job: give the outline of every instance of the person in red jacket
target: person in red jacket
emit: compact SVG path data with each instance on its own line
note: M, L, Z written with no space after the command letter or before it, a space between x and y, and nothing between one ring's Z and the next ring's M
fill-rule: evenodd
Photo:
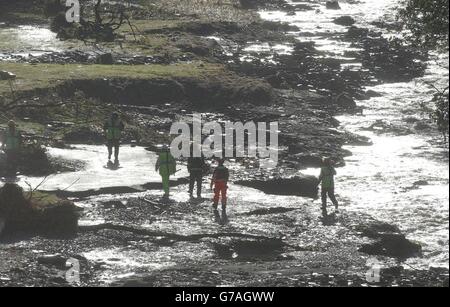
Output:
M221 159L217 162L219 163L218 167L214 171L213 176L211 182L211 189L215 188L214 189L214 197L213 202L214 200L213 207L216 214L220 198L221 198L222 211L224 218L226 217L227 195L228 184L229 178L229 170L224 165L224 161L225 160Z

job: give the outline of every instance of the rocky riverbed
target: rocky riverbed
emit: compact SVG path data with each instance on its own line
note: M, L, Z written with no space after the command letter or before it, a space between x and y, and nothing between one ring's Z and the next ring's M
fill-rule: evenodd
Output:
M80 285L151 286L372 286L448 286L448 193L434 199L441 215L422 218L419 211L410 212L425 227L433 227L433 237L421 236L400 218L394 220L388 216L400 203L395 183L376 174L358 177L355 169L365 169L369 159L375 159L374 167L380 167L383 148L375 156L366 154L381 144L402 135L420 135L422 140L437 139L431 124L421 115L412 123L398 123L394 117L403 112L405 105L400 103L385 117L387 108L379 106L393 101L385 92L386 83L408 82L431 76L427 55L403 44L389 15L392 8L390 1L383 4L341 2L341 10L331 9L322 1L295 2L269 1L262 7L255 1L213 1L205 8L198 7L197 1L169 2L166 7L151 15L145 0L135 7L140 39L136 42L124 28L120 42L86 45L72 39L61 40L49 28L49 24L38 5L25 15L26 0L15 6L1 3L8 9L2 10L0 26L0 69L15 72L18 106L8 109L9 86L0 84L1 101L6 110L1 118L16 117L28 141L36 139L47 148L49 177L45 178L23 169L18 184L24 187L40 185L40 189L68 199L80 208L78 234L61 238L32 233L2 233L0 250L0 285L49 286L66 286L67 259L78 259L81 270ZM187 194L185 166L172 183L174 187L170 201L160 199L158 176L153 169L156 147L169 139L168 132L172 121L188 118L199 111L206 120L279 122L280 162L276 169L261 171L256 160L238 159L228 161L232 174L228 223L218 223L212 213L210 191L204 192L203 199L191 200ZM324 219L320 214L314 178L301 173L315 175L322 156L332 156L339 163L341 213ZM121 170L104 169L105 151L101 127L111 110L119 110L127 125ZM413 177L408 166L402 174L419 193L407 196L420 212L425 195L436 195L448 188L448 154L448 149L442 148L435 155L444 157L444 163L436 167L440 175L434 178L430 194L421 191L426 187L420 171ZM380 283L369 283L365 275L380 270ZM391 157L415 161L408 153L392 150ZM385 195L378 207L360 194L367 190L367 196L377 199ZM385 22L363 15L368 6ZM381 190L366 189L380 180L388 182ZM433 163L425 158L424 167ZM388 135L381 140L375 135Z

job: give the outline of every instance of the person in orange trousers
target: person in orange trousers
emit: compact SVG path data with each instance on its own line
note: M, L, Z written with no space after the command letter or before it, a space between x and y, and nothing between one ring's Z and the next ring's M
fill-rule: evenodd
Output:
M221 198L222 208L222 214L224 218L226 217L227 195L228 184L229 176L229 170L224 165L224 160L220 158L218 167L214 170L213 177L211 181L211 189L215 188L214 189L214 195L213 202L214 200L213 206L216 216L219 214L217 210L220 198Z

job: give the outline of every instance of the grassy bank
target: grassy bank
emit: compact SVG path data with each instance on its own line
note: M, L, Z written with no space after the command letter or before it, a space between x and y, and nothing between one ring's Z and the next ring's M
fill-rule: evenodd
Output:
M52 87L71 79L89 79L112 78L146 79L159 78L180 78L184 77L201 78L206 78L209 76L215 76L227 74L226 69L221 65L198 62L167 65L136 65L132 66L126 65L89 65L69 64L65 65L53 64L2 63L0 63L0 70L5 70L14 73L17 77L15 83L18 91L22 91ZM0 95L9 95L10 91L9 84L4 81L0 83Z

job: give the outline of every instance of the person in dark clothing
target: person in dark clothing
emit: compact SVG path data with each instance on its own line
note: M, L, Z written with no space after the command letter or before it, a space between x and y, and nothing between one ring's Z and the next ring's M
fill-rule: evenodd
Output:
M328 158L323 158L323 166L321 169L321 171L318 184L322 183L321 192L322 203L322 207L323 215L327 217L327 198L329 197L335 207L336 212L338 212L339 205L337 200L335 196L335 191L334 176L337 174L335 169L333 166L333 161Z
M106 121L104 125L104 129L107 141L108 153L108 164L111 164L111 159L114 148L114 152L115 160L114 165L119 166L119 153L120 143L123 131L125 127L123 122L119 119L119 113L113 112L110 119Z
M201 157L192 157L188 158L188 170L190 175L189 188L189 194L192 199L193 195L193 194L195 183L197 184L197 198L201 198L202 187L203 177L203 172L205 168L206 164L203 156Z

